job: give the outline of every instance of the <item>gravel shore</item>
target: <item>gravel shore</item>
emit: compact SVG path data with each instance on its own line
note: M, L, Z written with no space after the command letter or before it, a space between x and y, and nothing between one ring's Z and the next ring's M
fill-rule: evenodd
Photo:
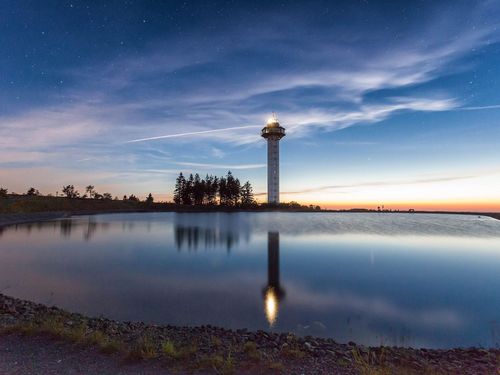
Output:
M435 350L389 347L365 347L354 343L340 344L330 339L307 337L298 337L292 334L280 334L261 331L252 332L244 329L234 331L211 326L189 327L147 325L140 322L122 322L101 318L92 318L60 309L13 298L0 294L0 348L9 340L14 340L16 347L25 347L26 353L18 353L19 358L28 358L33 353L29 349L34 340L41 340L40 336L56 338L70 345L80 344L82 360L93 351L87 347L97 347L113 356L139 360L146 369L160 368L157 373L165 373L165 369L198 373L248 373L327 374L499 374L500 350L475 348L463 349ZM0 350L0 363L10 358ZM78 358L78 353L73 350L72 358ZM19 344L19 340L27 340L24 346ZM100 361L100 354L92 360ZM47 362L53 357L47 355ZM15 372L23 374L31 372Z

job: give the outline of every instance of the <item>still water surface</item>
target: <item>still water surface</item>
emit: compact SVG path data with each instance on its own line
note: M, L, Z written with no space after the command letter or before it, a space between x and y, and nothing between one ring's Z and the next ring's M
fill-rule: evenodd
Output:
M500 342L500 220L476 216L366 213L143 213L84 216L35 224L7 227L0 234L0 291L12 296L58 306L73 311L116 319L182 325L216 325L234 329L239 328L260 329L328 337L343 342L353 341L371 345L394 345L436 347L475 346L498 347Z

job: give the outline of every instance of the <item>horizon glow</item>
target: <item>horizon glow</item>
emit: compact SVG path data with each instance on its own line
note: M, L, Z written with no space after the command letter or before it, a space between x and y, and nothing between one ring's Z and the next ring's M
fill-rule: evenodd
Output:
M133 194L143 198L151 192L156 200L170 200L178 172L223 175L229 169L243 182L249 179L260 202L266 199L266 144L259 132L274 111L288 134L280 143L281 200L332 208L370 208L493 211L500 211L500 32L498 25L500 4L490 1L463 1L383 2L347 1L334 3L326 1L275 3L180 2L152 3L120 1L101 3L14 1L0 2L0 53L0 186L21 194L32 186L44 194L60 192L63 185L72 184L81 191L89 184L116 197Z

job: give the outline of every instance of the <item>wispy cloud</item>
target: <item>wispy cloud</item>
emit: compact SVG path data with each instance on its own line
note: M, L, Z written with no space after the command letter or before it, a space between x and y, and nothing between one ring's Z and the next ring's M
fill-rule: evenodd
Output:
M215 147L212 147L211 152L212 156L218 159L222 159L227 154L224 151L219 148Z
M419 326L432 327L461 327L464 323L464 317L452 309L430 307L419 310L405 308L404 306L399 306L392 301L379 297L370 297L358 295L348 291L342 291L332 290L321 294L298 285L294 285L294 296L289 299L288 303L292 306L307 306L312 309L319 310L331 309L348 311L352 314L370 312L371 319L376 318L382 318L388 320L402 322Z
M390 186L401 185L427 184L432 183L446 182L463 180L478 177L475 175L465 175L463 176L458 176L436 177L431 178L409 179L405 180L373 181L363 182L352 184L327 185L292 191L287 191L281 193L287 195L310 193L341 189L346 189L364 187ZM266 193L255 193L256 196L266 195Z

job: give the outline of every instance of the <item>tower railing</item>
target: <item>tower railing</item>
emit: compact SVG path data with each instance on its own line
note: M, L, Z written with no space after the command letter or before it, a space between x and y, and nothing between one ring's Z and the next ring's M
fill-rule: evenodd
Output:
M264 127L262 130L262 136L275 134L284 136L285 134L285 129L282 127L271 128L269 127Z

